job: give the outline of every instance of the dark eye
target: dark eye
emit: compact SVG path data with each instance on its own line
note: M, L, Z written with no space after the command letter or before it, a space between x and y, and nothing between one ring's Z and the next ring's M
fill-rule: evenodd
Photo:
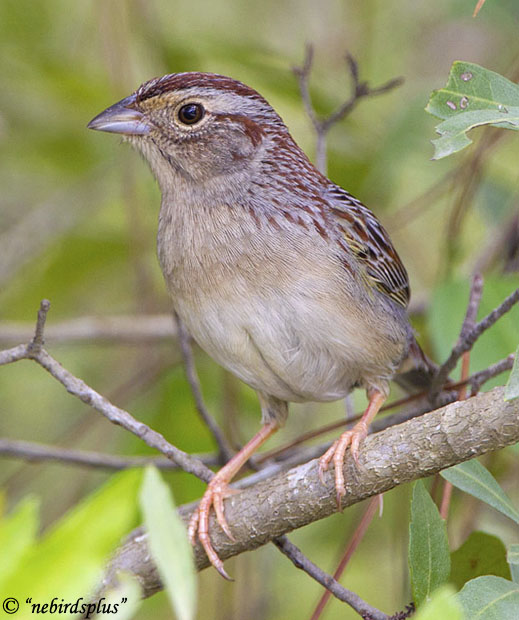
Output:
M192 103L182 106L178 112L178 117L181 122L185 124L190 125L194 124L198 122L203 118L204 114L204 110L203 105Z

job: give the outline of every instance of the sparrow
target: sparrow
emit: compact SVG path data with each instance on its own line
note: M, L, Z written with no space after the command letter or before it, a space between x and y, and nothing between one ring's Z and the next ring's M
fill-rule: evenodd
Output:
M289 402L334 401L346 397L355 387L365 389L369 403L360 421L341 436L319 460L320 479L333 462L338 506L346 492L342 467L348 447L356 461L372 420L388 396L390 381L403 364L409 372L431 370L416 341L406 312L410 295L408 275L384 227L362 202L318 171L294 140L279 115L257 91L234 79L211 73L189 72L166 75L146 82L132 94L104 110L87 125L91 129L119 134L143 155L158 182L162 196L157 235L158 257L174 309L197 343L221 365L257 391L262 413L262 429L213 477L188 527L192 543L199 539L213 565L224 577L229 578L210 540L209 516L212 507L225 534L233 538L224 513L224 499L230 492L229 483L256 450L286 421Z

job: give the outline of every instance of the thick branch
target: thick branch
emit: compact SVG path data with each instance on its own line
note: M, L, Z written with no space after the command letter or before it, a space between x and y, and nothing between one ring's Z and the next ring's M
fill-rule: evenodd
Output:
M401 484L433 474L440 470L490 451L496 450L519 441L519 400L505 402L503 398L504 388L496 388L492 391L464 401L453 403L435 411L367 438L361 451L360 469L356 468L348 456L345 463L347 494L343 501L345 508ZM336 510L335 490L332 471L326 474L326 487L319 482L316 461L311 461L230 497L225 504L226 514L236 541L228 540L212 518L211 525L213 544L218 555L224 559L261 546L286 533L333 514ZM145 531L138 529L132 533L117 552L107 573L104 586L112 584L117 570L129 571L137 576L147 596L161 588L156 569L150 558ZM208 567L208 560L198 545L195 550L196 564L199 570ZM179 508L182 518L187 521L193 509L193 504Z

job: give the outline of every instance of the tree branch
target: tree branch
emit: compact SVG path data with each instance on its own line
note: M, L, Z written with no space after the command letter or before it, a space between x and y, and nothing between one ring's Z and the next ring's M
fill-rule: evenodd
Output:
M344 465L347 484L347 494L343 501L346 507L410 481L431 475L441 470L487 452L499 449L519 441L519 400L504 402L504 388L500 387L462 402L455 402L435 411L368 437L362 447L359 470L348 455ZM225 503L226 515L236 541L228 540L212 516L210 527L214 547L219 556L223 559L257 548L291 531L333 514L336 510L335 490L332 471L327 473L325 487L320 483L317 471L317 461L313 460L263 482L230 497ZM113 584L118 571L129 571L138 577L144 592L148 596L161 589L160 580L147 548L147 534L140 528L131 534L115 555L103 582L103 588ZM198 544L195 549L195 560L198 570L208 567L209 562ZM187 522L195 504L182 506L179 510L181 517Z
M508 370L512 369L516 354L512 353L505 358L485 369L473 375L469 378L468 382L471 387L471 397L477 394L484 383L494 377Z
M143 467L147 465L153 465L162 470L173 471L181 469L178 464L164 457L140 456L119 456L90 451L78 450L46 445L34 442L19 440L0 439L0 457L10 457L32 462L50 461L58 463L110 470L120 470L132 467ZM217 465L218 458L213 455L200 455L196 457L206 465Z
M76 377L57 362L41 345L43 341L43 330L46 317L50 305L47 300L42 300L40 307L35 335L31 343L0 352L0 365L10 363L24 359L32 359L46 370L66 388L68 392L96 410L103 415L114 424L121 426L144 441L148 445L156 449L190 473L208 483L214 474L205 465L195 458L172 445L159 433L143 423L137 420L126 411L117 407L93 389L80 379Z
M377 508L383 501L383 496L379 495L371 498L365 511L362 517L345 549L338 566L333 575L333 579L337 581L340 579L345 569L363 538L375 514ZM334 594L331 589L327 588L323 593L310 619L311 620L318 620L322 613L331 595ZM372 610L369 617L375 618ZM362 614L360 609L355 608L358 612ZM381 614L387 618L385 614Z
M430 401L434 403L449 375L456 365L463 353L470 350L481 334L493 325L519 301L519 289L515 289L502 303L479 322L469 329L464 329L465 323L460 333L460 336L448 359L442 365L439 369L433 381L429 394Z
M307 114L316 133L316 168L325 175L327 169L326 136L331 128L350 114L362 98L380 95L393 89L403 83L403 78L399 77L391 80L380 86L372 88L367 82L360 81L357 61L351 54L347 53L345 58L348 68L352 84L350 97L336 110L327 117L321 119L317 115L312 103L309 87L309 82L313 61L313 46L308 44L305 54L305 58L301 67L293 67L293 73L297 76L301 97Z
M469 301L467 307L465 316L460 333L460 339L466 338L469 333L473 330L476 323L477 315L480 304L483 291L483 285L484 281L482 275L478 273L473 275L469 297Z
M286 536L281 536L273 541L276 546L292 561L295 566L308 574L319 583L338 599L348 604L364 618L368 618L371 620L389 620L389 616L368 604L356 594L342 586L335 578L325 572L307 558L300 550L297 546L290 542Z
M149 315L142 315L130 316L125 315L113 316L85 316L78 318L63 321L45 326L46 337L55 344L60 343L100 342L109 343L136 344L145 344L158 341L173 341L177 336L176 326L172 320L171 314ZM0 342L6 345L29 341L34 336L34 327L32 323L16 321L0 321Z

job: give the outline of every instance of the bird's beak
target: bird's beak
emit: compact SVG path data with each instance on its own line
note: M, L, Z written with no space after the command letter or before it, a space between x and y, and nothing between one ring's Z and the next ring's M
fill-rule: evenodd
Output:
M145 118L144 114L134 107L136 96L132 95L114 104L99 114L88 123L87 128L102 131L127 135L145 135L149 133L150 127Z

